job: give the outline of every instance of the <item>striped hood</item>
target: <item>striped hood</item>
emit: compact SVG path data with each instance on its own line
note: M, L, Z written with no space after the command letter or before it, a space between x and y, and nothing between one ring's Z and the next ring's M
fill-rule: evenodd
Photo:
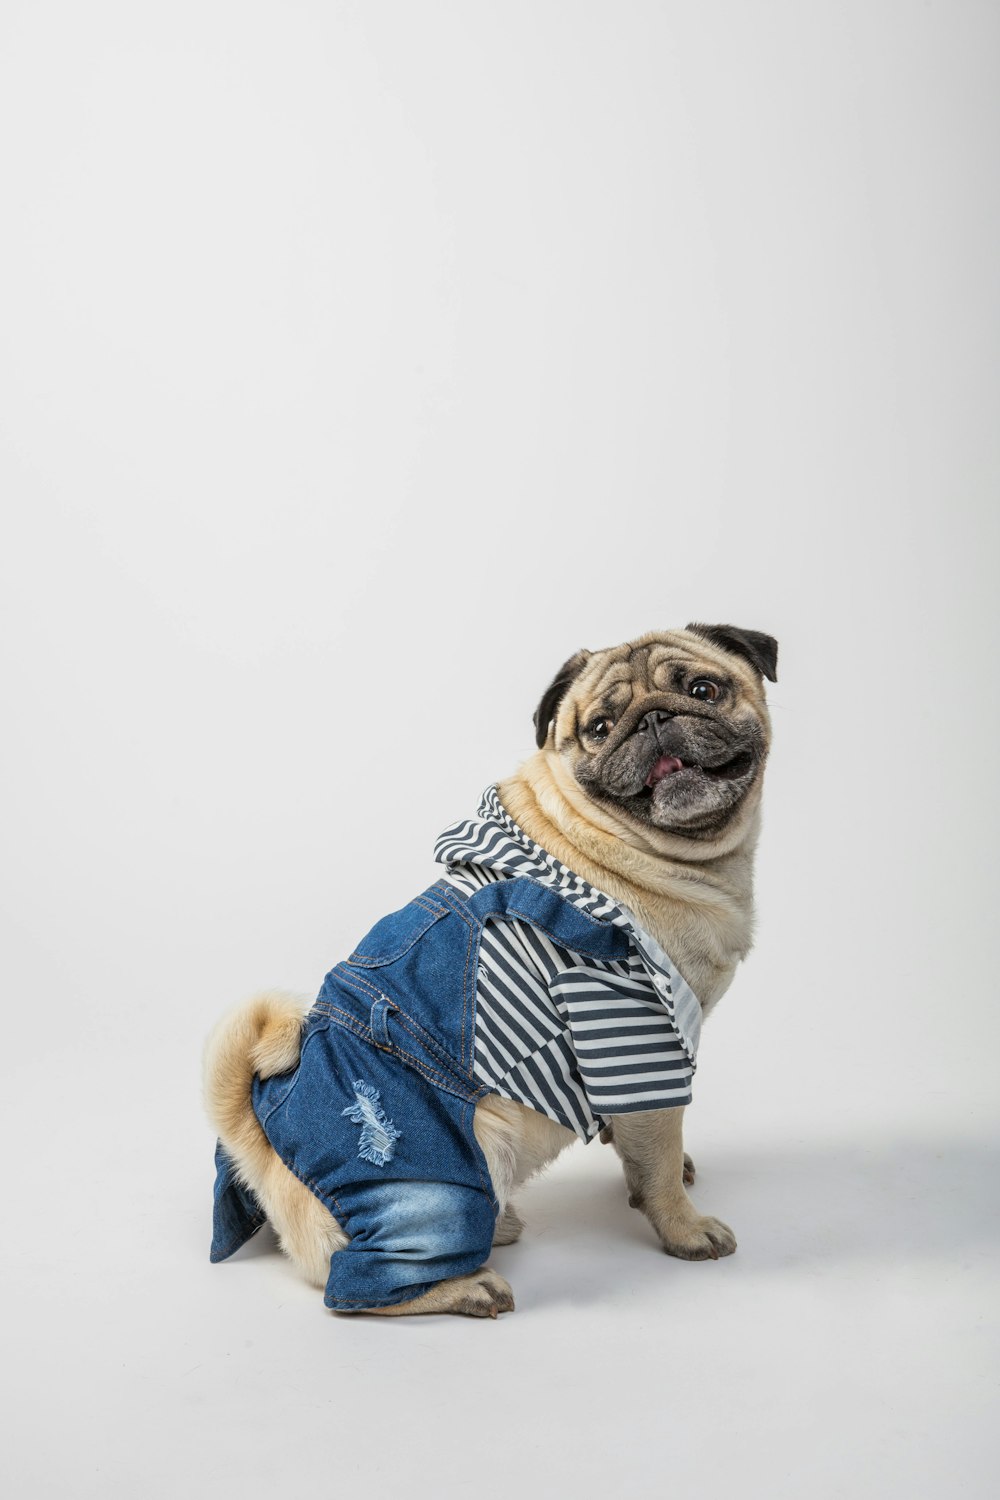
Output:
M565 901L593 918L624 928L660 1001L694 1067L703 1017L700 1003L672 960L652 935L646 932L630 909L594 887L531 839L512 819L500 800L496 783L485 790L475 817L457 822L442 832L435 844L435 859L446 866L455 877L467 872L478 884L491 879L529 877L558 892Z

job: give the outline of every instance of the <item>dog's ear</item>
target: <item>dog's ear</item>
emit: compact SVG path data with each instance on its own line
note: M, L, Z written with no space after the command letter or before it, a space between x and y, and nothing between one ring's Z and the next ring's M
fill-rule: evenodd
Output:
M559 704L571 684L579 674L592 654L586 650L581 650L564 663L543 695L533 717L536 734L536 743L539 749L545 745L549 727L558 710Z
M777 682L776 673L778 642L770 635L729 625L708 625L690 622L685 629L710 641L724 650L741 657L752 665L757 672L772 682Z

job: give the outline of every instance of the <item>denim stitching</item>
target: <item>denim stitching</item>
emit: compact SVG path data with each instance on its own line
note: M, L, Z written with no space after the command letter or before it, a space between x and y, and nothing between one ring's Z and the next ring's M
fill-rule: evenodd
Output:
M329 1014L334 1023L342 1026L364 1041L389 1056L395 1055L403 1058L435 1087L441 1087L445 1092L456 1093L455 1087L449 1088L448 1084L457 1081L450 1075L446 1077L429 1068L423 1061L399 1046L388 1048L382 1045L372 1036L371 1032L348 1013L323 1002L324 1013ZM463 1085L462 1091L458 1096L464 1099L468 1097L467 1090ZM344 1020L336 1020L340 1016Z
M433 1069L420 1058L404 1049L396 1043L392 1050L394 1054L407 1060L413 1068L434 1085L463 1099L468 1099L468 1092L463 1082L450 1072L439 1072ZM414 1035L414 1040L420 1042L419 1038Z
M283 1157L279 1157L282 1163L302 1185L306 1187L329 1211L329 1207L326 1201L326 1195L322 1192L314 1179L307 1179ZM330 1192L329 1199L336 1206L337 1212L341 1217L345 1221L348 1216L334 1195ZM344 1224L338 1220L342 1229Z
M403 1025L415 1041L423 1045L443 1070L450 1073L457 1079L461 1079L461 1073L455 1071L454 1060L446 1049L441 1046L433 1035L420 1025L415 1018L393 1001L389 1000L388 1004L399 1025Z
M336 1298L337 1305L333 1306L330 1310L337 1311L342 1307L359 1306L365 1309L371 1309L399 1305L424 1295L442 1282L416 1283L414 1289L407 1289L408 1295L386 1301L374 1301L359 1299Z
M349 1013L341 1010L324 1001L323 1006L323 1012L337 1024L350 1031L361 1039L371 1039L368 1030ZM377 1042L373 1044L378 1046ZM383 1048L379 1050L387 1050Z
M244 1236L241 1231L237 1231L235 1235L226 1242L226 1247L219 1253L219 1260L225 1260L250 1240L267 1221L266 1213L262 1213L258 1216L255 1215L251 1221L251 1227L248 1233Z
M468 1137L473 1140L480 1153L484 1154L475 1135L471 1120L469 1116L474 1109L478 1100L470 1100L466 1106L463 1118L463 1126ZM478 1174L484 1190L492 1206L498 1202L495 1191L492 1187L492 1181L488 1184L484 1178L478 1157L474 1151L473 1156ZM495 1208L494 1213L494 1225L498 1214Z
M516 891L505 910L488 912L487 917L492 916L502 917L507 914L511 913L548 931L541 922L529 915L520 904ZM580 907L573 905L573 911L580 916L591 925L605 932L623 931L617 925L596 917ZM587 956L599 958L603 955L592 951L580 949L575 951L587 952ZM527 880L532 877L518 876L513 879ZM491 889L491 886L482 886L481 890ZM474 895L478 895L478 890L469 900L474 899ZM547 891L552 888L542 887Z
M472 1070L472 1056L471 1037L468 1059L466 1053L466 1032L470 997L469 962L473 946L478 954L477 932L481 933L482 924L470 914L465 900L446 882L442 879L442 896L448 903L451 910L464 921L469 929L469 939L463 976L463 1006L461 1036L461 1063L471 1078Z
M470 1035L470 1041L468 1061L466 1061L465 1038L467 1016L471 999L473 1010L473 1029L474 1025L475 1006L478 990L479 957L482 934L482 924L478 924L474 931L470 933L469 948L467 952L464 982L462 1033L462 1062L467 1067L471 1078L473 1067L473 1052L472 1039L474 1029ZM469 980L469 961L474 951L474 960L471 986Z
M412 904L421 906L423 909L432 912L438 916L443 916L447 914L447 907L430 899L426 892L421 894L413 899Z
M356 949L349 955L348 962L372 967L385 965L394 962L405 955L426 933L434 922L447 914L446 910L433 903L426 903L418 896L409 905L418 907L434 919L410 938L404 947L392 951L388 954L365 954Z
M295 1077L284 1092L273 1102L264 1117L257 1116L261 1129L266 1132L266 1124L276 1112L286 1104L297 1087L299 1082L300 1074L297 1067ZM314 1028L305 1037L301 1045L299 1059L299 1065L307 1047L312 1039L319 1033ZM314 1005L313 1011L319 1007Z
M459 1097L466 1099L470 1098L467 1082L461 1075L456 1073L442 1061L443 1073L437 1076L442 1080L441 1086L445 1087L445 1080L450 1082L455 1086L447 1092L459 1092ZM395 1012L398 1025L412 1036L415 1041L422 1045L427 1045L412 1027L416 1026L420 1029L405 1013L398 1009ZM396 1044L395 1050L403 1057L412 1057L407 1053ZM416 1058L413 1065L418 1066ZM408 1020L411 1024L407 1025Z
M400 1056L405 1058L431 1082L464 1099L469 1098L468 1081L461 1072L456 1072L452 1065L453 1061L434 1041L430 1034L425 1031L394 1002L390 1001L397 1019L402 1017L411 1024L404 1027L418 1044L423 1045L440 1064L443 1072L439 1072L397 1045L388 1050L378 1042L367 1027L362 1031L356 1031L380 1050L388 1052L393 1050ZM338 968L338 976L346 984L367 998L388 999L362 975L343 973ZM448 1082L452 1082L453 1088L446 1087Z
M512 914L518 919L523 920L545 932L557 945L564 947L570 947L565 939L558 936L554 929L548 926L537 918L520 911L513 907L508 907L507 912L490 912L485 919L494 918L502 920ZM576 947L571 950L600 961L605 956L595 951L580 947ZM587 917L587 920L604 927L607 931L608 924L602 923L595 919ZM587 916L582 911L580 915ZM623 959L628 954L622 954Z
M349 968L345 969L344 965L338 965L336 971L338 978L349 987L353 988L366 999L376 1000L382 997L382 993L365 975L352 972Z

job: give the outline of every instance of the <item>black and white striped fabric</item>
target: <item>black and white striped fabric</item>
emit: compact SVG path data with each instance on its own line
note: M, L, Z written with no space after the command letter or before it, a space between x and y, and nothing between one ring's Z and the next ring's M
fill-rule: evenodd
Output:
M476 816L447 828L435 845L435 858L447 866L447 881L470 894L488 882L525 875L557 890L562 898L590 916L624 928L630 938L628 959L598 961L557 944L531 923L518 919L488 920L483 928L478 972L474 1067L476 1076L504 1097L520 1101L591 1140L610 1115L689 1104L701 1021L701 1005L668 956L628 909L593 887L534 842L509 816L493 785L484 794Z

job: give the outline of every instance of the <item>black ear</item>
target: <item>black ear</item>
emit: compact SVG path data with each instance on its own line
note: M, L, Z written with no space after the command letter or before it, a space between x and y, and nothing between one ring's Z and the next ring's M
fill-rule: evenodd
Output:
M728 625L708 625L693 623L687 625L687 630L705 638L721 648L745 659L761 674L773 683L777 681L776 673L778 642L769 635Z
M535 712L533 720L536 732L536 745L541 749L545 744L550 724L566 691L582 669L590 656L590 651L581 650L568 660L561 668L544 694Z

